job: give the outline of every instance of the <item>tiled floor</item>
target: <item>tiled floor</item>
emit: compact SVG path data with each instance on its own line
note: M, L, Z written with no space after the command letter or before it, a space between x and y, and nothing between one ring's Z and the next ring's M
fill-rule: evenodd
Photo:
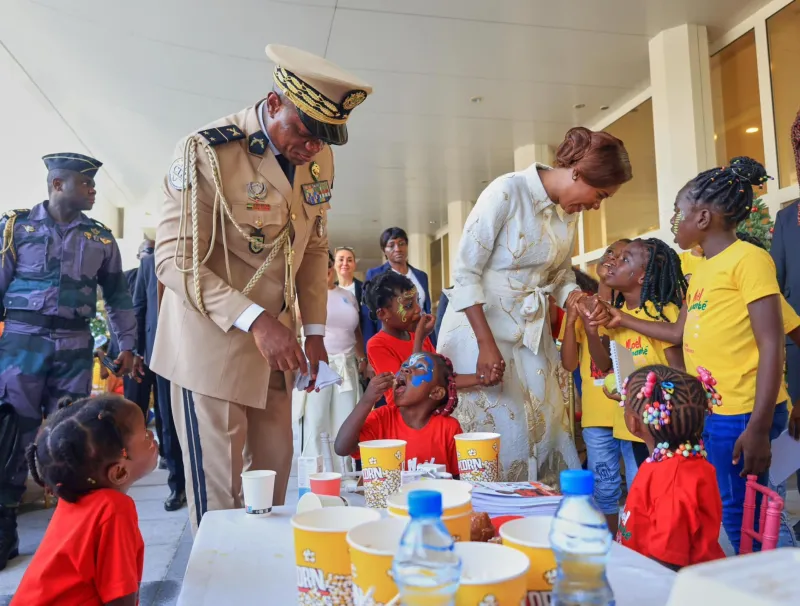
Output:
M176 604L192 545L192 538L188 523L188 515L186 507L176 512L166 512L162 504L170 492L166 484L167 471L156 470L133 486L129 494L135 500L139 517L140 528L145 542L144 572L140 595L140 606L170 606ZM18 519L20 531L20 556L10 561L6 569L0 573L0 606L7 606L25 571L53 513L53 509L44 509L40 500L24 508Z

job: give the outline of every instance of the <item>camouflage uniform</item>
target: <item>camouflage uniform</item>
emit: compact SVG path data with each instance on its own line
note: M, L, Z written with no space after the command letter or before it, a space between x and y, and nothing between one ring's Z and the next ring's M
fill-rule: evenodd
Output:
M0 505L12 507L18 504L25 489L24 485L27 474L24 450L34 438L43 418L53 412L59 399L65 396L76 398L89 396L91 389L93 358L93 341L88 323L96 314L97 286L101 286L112 330L118 337L122 351L135 349L136 325L131 298L122 269L120 252L111 231L100 223L82 214L69 225L58 225L48 213L45 201L29 210L9 211L0 222L0 247L4 251L0 268L0 294L6 317L5 329L0 339L0 402L12 403L19 417L19 441L8 467L11 472L0 488Z

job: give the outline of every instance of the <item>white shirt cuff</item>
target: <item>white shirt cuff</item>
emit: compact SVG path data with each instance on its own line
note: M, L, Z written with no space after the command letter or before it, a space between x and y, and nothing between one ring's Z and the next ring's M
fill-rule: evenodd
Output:
M304 334L307 338L309 336L325 336L325 325L315 324L303 325Z
M252 325L258 316L266 310L257 304L251 304L237 319L234 323L235 327L245 332L249 332Z

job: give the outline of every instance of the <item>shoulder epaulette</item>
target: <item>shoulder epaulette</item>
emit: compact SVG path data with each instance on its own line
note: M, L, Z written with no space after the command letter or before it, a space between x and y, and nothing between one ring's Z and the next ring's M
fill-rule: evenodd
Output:
M109 233L113 233L111 229L99 221L93 218L90 218L91 222L98 226L99 227L109 232Z
M13 210L9 210L5 212L0 216L0 220L4 219L8 219L17 217L21 217L27 215L30 211L30 209L17 209Z
M245 135L241 129L234 125L227 125L219 127L202 130L198 134L205 138L210 145L214 146L233 141L244 139Z

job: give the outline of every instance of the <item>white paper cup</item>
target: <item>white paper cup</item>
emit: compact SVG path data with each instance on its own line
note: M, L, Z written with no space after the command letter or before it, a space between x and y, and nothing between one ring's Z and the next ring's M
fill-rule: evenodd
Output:
M273 502L274 487L276 475L276 471L266 470L252 470L243 472L241 474L244 497L245 509L247 514L259 517L266 517L271 513Z
M319 495L310 492L303 495L298 501L296 513L305 513L303 512L330 507L346 507L350 505L343 497L339 496Z

